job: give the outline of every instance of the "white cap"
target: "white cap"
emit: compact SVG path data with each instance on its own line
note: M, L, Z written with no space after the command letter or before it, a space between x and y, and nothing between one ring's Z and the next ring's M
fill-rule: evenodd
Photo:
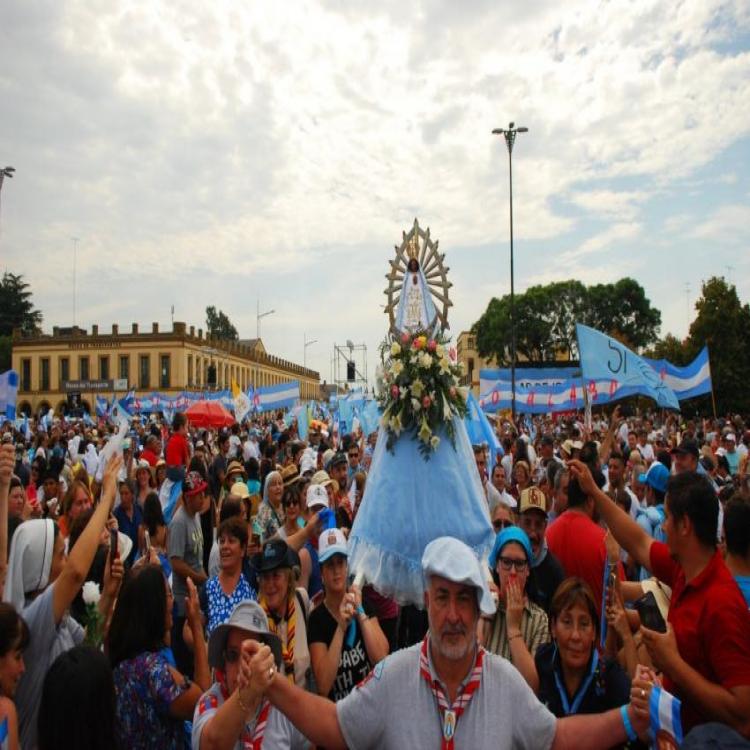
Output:
M488 615L493 615L496 610L496 604L488 588L486 577L475 553L463 542L455 538L444 536L434 540L427 545L422 556L422 570L426 587L429 580L434 574L452 582L471 585L476 589L479 608L482 613Z
M329 506L329 500L326 488L320 485L312 484L308 486L306 496L306 505L308 509L322 508L327 509Z
M334 555L339 554L344 556L348 556L348 551L347 540L342 531L337 528L332 528L323 531L319 536L318 545L318 557L321 564L325 562Z
M316 461L311 457L305 455L300 462L300 473L304 474L311 471L315 471L316 467Z

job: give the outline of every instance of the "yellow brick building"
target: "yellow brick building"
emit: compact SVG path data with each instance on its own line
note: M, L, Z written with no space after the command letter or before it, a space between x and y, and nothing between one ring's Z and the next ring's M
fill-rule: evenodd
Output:
M18 412L36 413L42 408L53 408L58 415L67 402L68 393L79 392L85 409L93 413L96 394L107 396L135 388L137 396L146 396L155 390L172 396L184 390L228 389L233 378L244 391L251 385L261 387L294 380L299 381L301 399L317 399L320 393L320 373L267 353L260 338L233 342L222 341L181 322L175 322L169 331L160 331L158 323L152 323L151 330L141 332L137 323L133 323L129 331L121 332L118 325L113 325L110 332L100 332L98 325L93 325L90 332L79 328L54 328L52 335L27 336L14 331L12 346L12 367L19 373ZM216 386L209 384L209 376L215 372Z

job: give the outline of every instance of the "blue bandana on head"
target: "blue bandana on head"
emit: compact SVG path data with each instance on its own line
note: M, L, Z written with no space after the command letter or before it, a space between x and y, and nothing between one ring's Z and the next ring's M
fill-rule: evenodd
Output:
M498 533L491 553L489 559L490 568L494 569L496 565L497 559L504 547L510 542L515 542L519 544L524 548L529 564L532 562L533 558L530 541L526 533L520 528L516 526L510 526Z

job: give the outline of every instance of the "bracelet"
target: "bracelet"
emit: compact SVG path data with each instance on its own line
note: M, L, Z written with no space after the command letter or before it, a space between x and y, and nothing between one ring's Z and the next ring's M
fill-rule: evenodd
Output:
M510 643L513 639L518 638L522 638L522 634L523 633L519 632L514 634L513 635L508 637L508 643Z
M246 714L249 713L251 707L244 704L242 697L241 692L238 688L237 692L238 702L240 707Z
M355 611L355 614L359 616L364 616L367 614L366 613L362 605L360 605L362 604L358 605Z
M624 727L629 741L634 741L638 739L638 737L634 730L629 717L628 712L628 704L620 706L620 711Z

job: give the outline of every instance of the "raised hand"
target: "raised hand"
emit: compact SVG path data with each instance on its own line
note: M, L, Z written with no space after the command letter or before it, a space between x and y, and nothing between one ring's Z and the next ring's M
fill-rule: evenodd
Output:
M0 485L4 486L8 486L15 467L15 449L12 443L3 443L0 447Z

